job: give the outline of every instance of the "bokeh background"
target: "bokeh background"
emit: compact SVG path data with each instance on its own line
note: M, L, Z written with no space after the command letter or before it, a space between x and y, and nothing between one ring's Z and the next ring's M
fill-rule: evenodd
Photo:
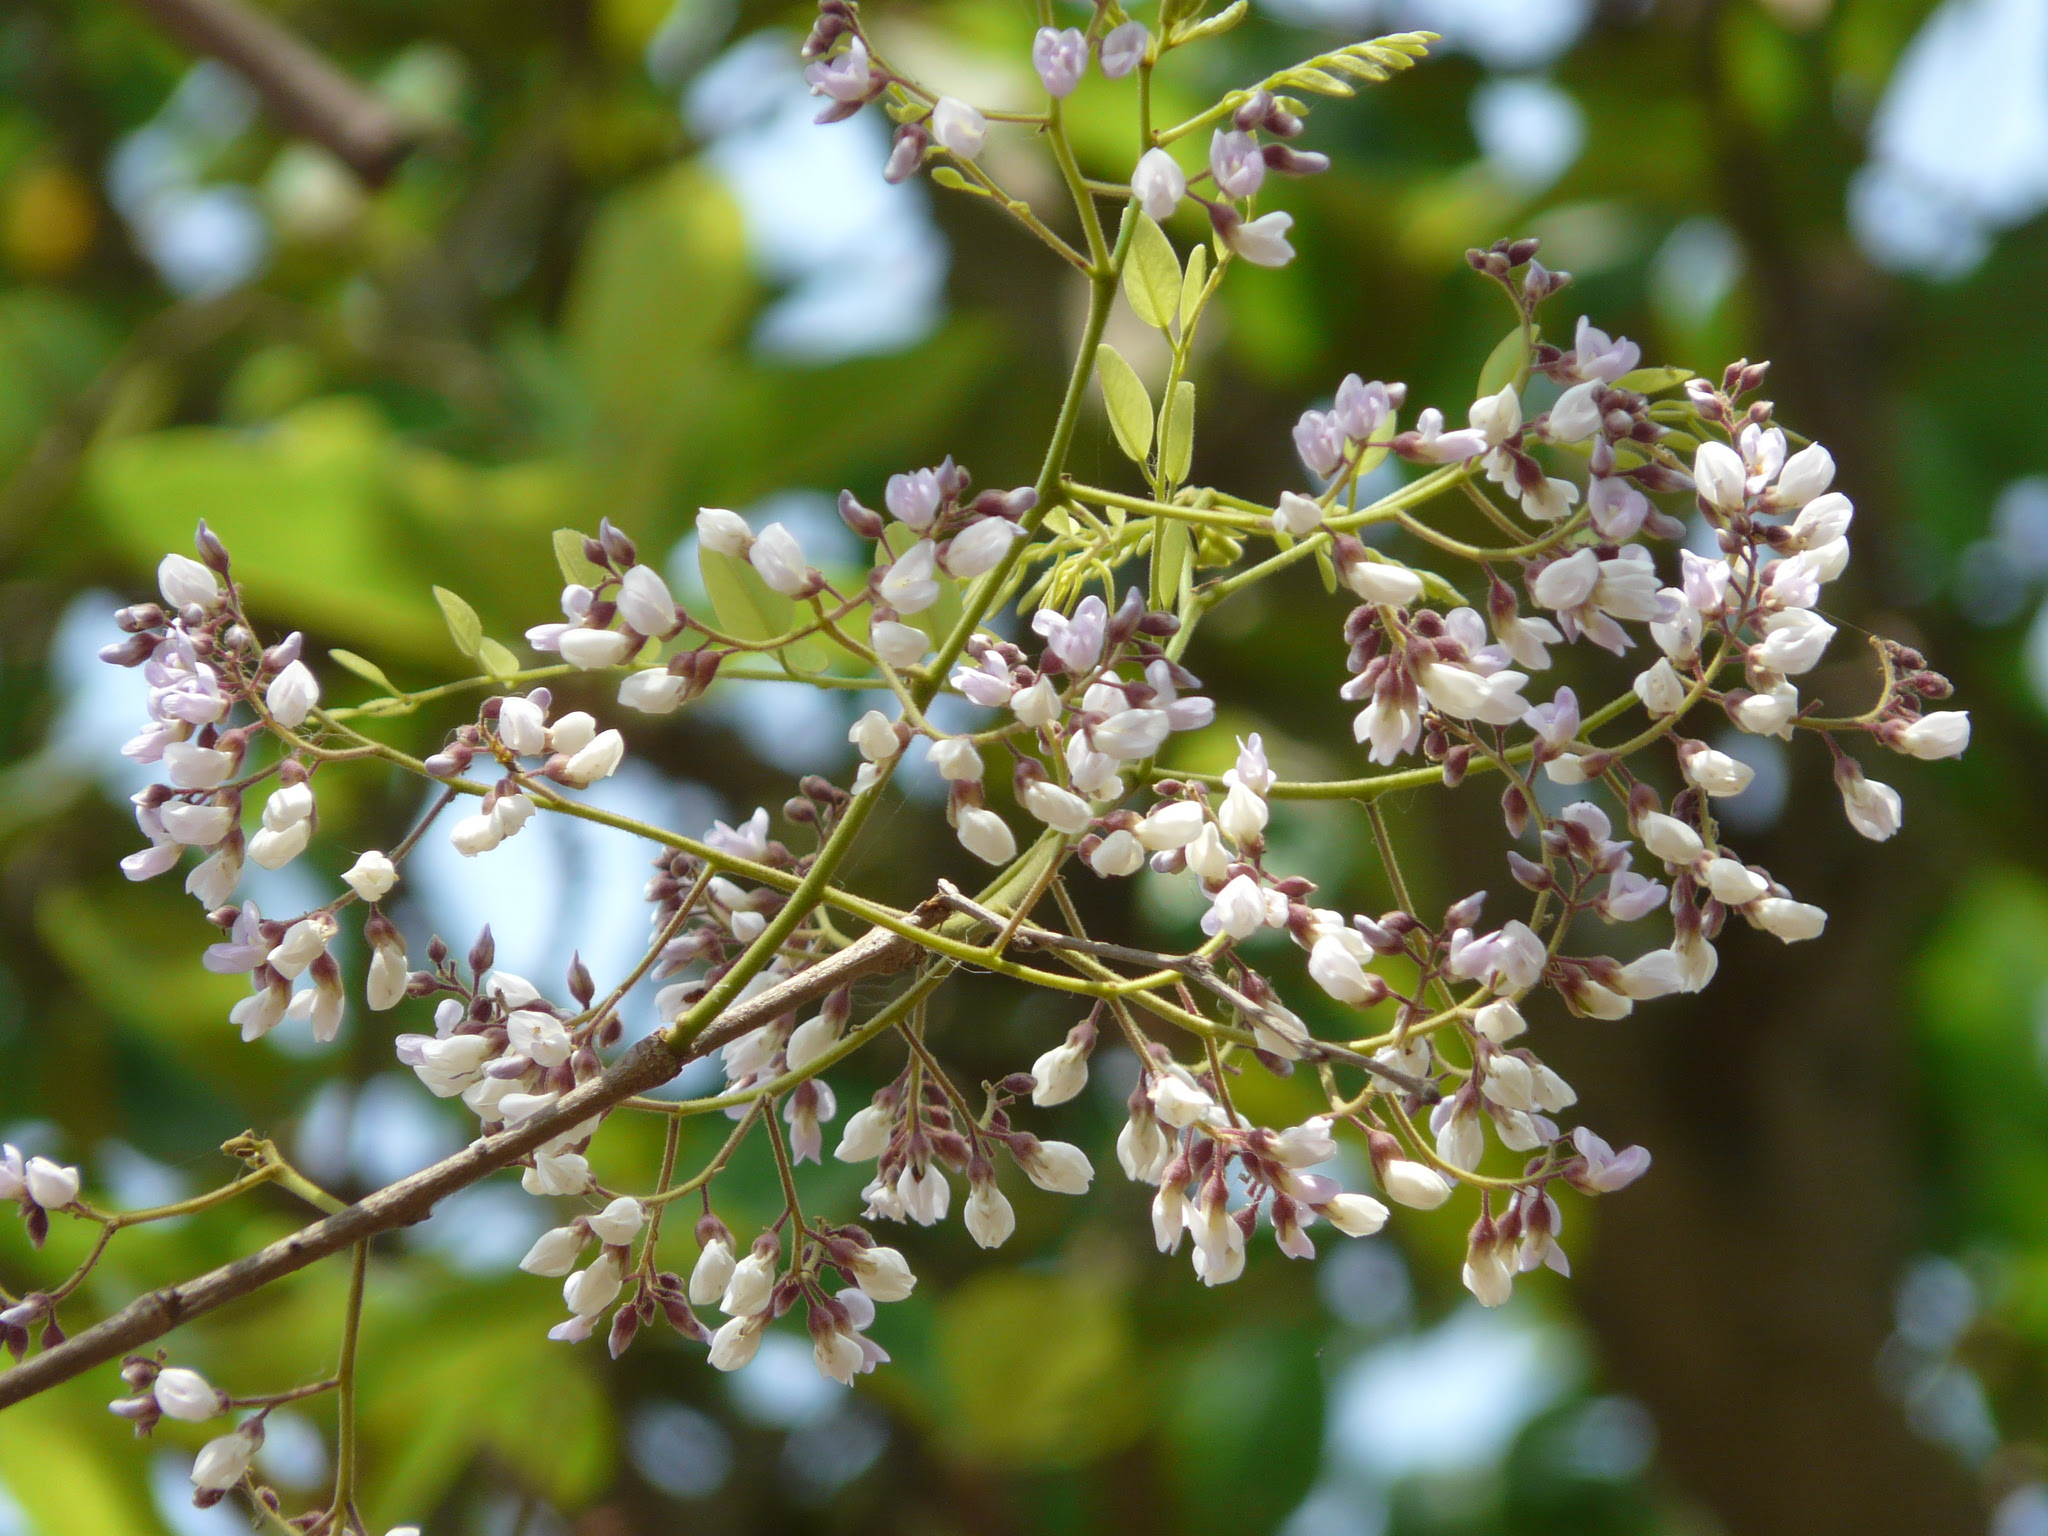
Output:
M1246 26L1162 74L1163 116L1335 42L1414 25L1447 37L1425 68L1312 117L1333 172L1286 188L1302 259L1231 283L1202 368L1196 478L1262 496L1297 482L1286 426L1353 368L1459 411L1507 314L1462 265L1466 246L1531 232L1576 279L1552 323L1586 312L1696 370L1766 356L1784 419L1831 445L1861 514L1825 696L1860 708L1871 682L1858 627L1924 645L1975 715L1976 744L1961 764L1873 763L1907 795L1906 831L1880 850L1843 825L1821 753L1740 737L1759 782L1732 810L1744 848L1834 915L1825 941L1793 948L1731 930L1718 985L1616 1024L1543 1018L1537 1038L1601 1131L1654 1149L1648 1180L1566 1221L1576 1280L1528 1279L1501 1313L1479 1313L1456 1284L1463 1204L1296 1265L1261 1251L1243 1283L1211 1293L1151 1249L1140 1196L1110 1176L1085 1203L1021 1197L1018 1238L988 1257L947 1228L904 1239L924 1283L879 1329L898 1362L848 1393L819 1380L794 1329L729 1380L670 1338L647 1335L622 1364L545 1342L555 1288L510 1271L546 1214L507 1181L472 1190L377 1253L365 1351L370 1513L466 1536L806 1531L931 1533L1286 1532L1290 1536L1916 1536L2048 1533L2048 739L2048 4L2021 0L1260 0ZM380 190L268 123L238 76L189 55L117 0L12 0L0 34L0 1137L81 1162L112 1201L151 1204L221 1178L220 1140L253 1125L342 1193L369 1189L459 1145L468 1128L392 1062L393 1016L356 1017L333 1049L291 1032L241 1046L188 897L121 881L138 682L94 662L108 618L203 514L227 537L264 620L375 657L405 686L455 671L429 584L461 590L504 639L550 615L549 529L611 516L691 586L690 516L700 503L782 516L839 560L829 496L954 452L987 484L1029 480L1080 313L1070 276L972 201L881 183L882 122L813 128L793 56L803 11L756 0L287 0L273 9L429 139ZM575 949L604 977L636 953L646 847L541 821L468 874L433 838L401 894L409 933L496 931L501 963L553 983ZM129 1443L105 1371L0 1420L3 1536L227 1536L238 1519L185 1504L191 1435ZM634 758L596 798L691 830L784 798L796 771L844 764L852 700L763 683L633 730ZM1229 707L1194 759L1257 727L1294 771L1352 772L1334 607L1306 579L1223 610L1190 657ZM1017 0L891 1L872 23L918 72L989 105L1027 105L1031 8ZM179 1336L178 1354L249 1392L325 1371L342 1276L317 1272ZM90 1288L96 1306L224 1260L302 1219L283 1197L125 1236ZM353 848L390 844L421 804L410 783L323 773L323 850L252 887L267 911L311 906ZM1485 793L1391 805L1427 904L1499 878ZM934 1021L969 1080L1022 1066L1071 1021L1048 1002L970 985ZM1387 896L1355 815L1308 807L1280 819L1282 853L1340 904L1375 910ZM915 775L858 878L905 899L960 863ZM326 1468L325 1418L275 1415L264 1469L309 1503ZM1059 1129L1107 1156L1128 1066L1108 1056ZM1073 106L1086 156L1118 175L1127 103L1097 79ZM987 163L1051 213L1057 191L1029 139L997 129ZM55 1276L77 1253L66 1224L41 1257L0 1220L9 1283ZM1189 914L1120 888L1098 915L1173 942ZM773 1200L768 1169L742 1162L721 1209L742 1230ZM645 1188L655 1131L608 1131L608 1173ZM1075 460L1084 477L1124 473L1098 419ZM851 1203L859 1178L837 1164L812 1178L820 1199ZM426 712L390 726L398 741L434 741L453 719Z

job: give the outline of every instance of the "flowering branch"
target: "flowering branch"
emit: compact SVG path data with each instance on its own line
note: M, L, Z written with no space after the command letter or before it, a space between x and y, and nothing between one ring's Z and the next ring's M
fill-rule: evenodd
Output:
M1568 1272L1554 1187L1610 1194L1648 1171L1649 1153L1558 1122L1577 1094L1526 1042L1537 1005L1604 1020L1711 981L1731 917L1787 943L1818 939L1828 916L1729 846L1715 810L1752 780L1740 756L1683 733L1711 709L1740 733L1821 736L1851 825L1879 842L1899 829L1900 796L1865 777L1845 742L1935 759L1963 751L1970 721L1917 653L1879 641L1880 698L1861 715L1826 717L1798 692L1836 632L1818 605L1846 563L1853 510L1823 446L1794 447L1746 360L1714 381L1641 365L1640 348L1579 318L1568 348L1546 338L1542 307L1570 283L1522 239L1467 253L1514 313L1460 428L1395 384L1349 376L1293 429L1307 485L1267 506L1194 481L1197 334L1223 281L1294 258L1286 211L1256 212L1267 178L1317 175L1301 93L1337 97L1409 67L1432 39L1409 33L1318 55L1161 132L1150 121L1152 71L1244 13L1165 5L1155 32L1102 6L1086 30L1042 24L1032 48L1044 112L987 112L893 71L847 0L822 0L805 71L831 122L878 103L898 126L885 174L992 199L1084 276L1087 316L1033 485L980 491L954 460L889 477L876 508L843 491L840 516L875 553L864 580L817 570L790 527L703 507L695 525L716 623L688 613L621 528L557 534L562 617L528 629L529 668L454 593L436 592L476 676L404 693L363 657L336 658L385 692L356 707L328 707L299 635L262 642L224 546L201 524L196 558L165 557L159 602L123 609L108 661L144 669L152 719L126 751L167 778L134 796L144 847L122 869L147 880L204 851L185 881L220 934L203 963L251 982L229 1019L251 1040L293 1017L333 1040L354 994L332 950L342 915L361 907L371 1011L430 1003L434 1032L397 1035L398 1060L478 1118L473 1145L230 1265L144 1297L68 1339L56 1315L121 1226L234 1198L270 1181L331 1205L252 1137L248 1175L176 1209L108 1215L80 1199L80 1172L0 1148L0 1185L41 1243L53 1213L101 1224L83 1269L56 1290L1 1300L2 1409L326 1256L355 1255L337 1376L343 1419L334 1500L291 1528L355 1533L354 1374L368 1243L500 1168L576 1213L537 1241L521 1269L563 1282L565 1344L603 1335L613 1356L663 1321L727 1371L745 1366L773 1320L802 1305L820 1371L844 1383L888 1359L869 1329L917 1280L866 1223L943 1220L964 1177L963 1226L985 1248L1015 1230L1004 1167L1045 1193L1085 1195L1096 1173L1085 1152L1024 1125L1082 1092L1104 1029L1138 1064L1116 1157L1128 1178L1152 1186L1152 1236L1212 1287L1236 1279L1262 1222L1288 1257L1313 1257L1316 1222L1356 1238L1380 1229L1389 1205L1320 1171L1356 1135L1386 1201L1428 1210L1477 1189L1463 1280L1490 1307L1535 1267ZM849 785L807 774L781 809L693 835L603 810L578 797L624 762L625 732L557 704L548 683L585 672L614 680L621 711L666 715L743 676L733 657L773 657L791 685L872 690L884 699L848 732L861 761ZM484 860L537 814L568 816L652 841L651 941L606 990L577 958L558 993L499 967L488 927L461 956L438 934L415 954L384 906L423 836L444 827L461 856ZM1218 708L1184 663L1207 615L1249 588L1311 565L1346 609L1331 622L1365 775L1283 781L1254 733L1222 774L1178 772L1176 739L1213 728ZM323 778L371 762L437 787L403 842L359 857L331 901L284 921L235 898L246 862L280 869L312 845ZM1486 877L1465 870L1442 912L1420 909L1379 804L1395 790L1455 790L1492 773L1520 915L1485 928ZM862 894L844 873L914 741L923 740L960 848L993 872L974 895L947 879L907 911ZM1088 1002L1063 1037L970 1103L927 1005L961 967ZM238 1491L274 1520L280 1505L249 1471L271 1398L230 1399L163 1357L128 1356L122 1412L138 1421L255 1409L194 1464L200 1503ZM1280 866L1268 826L1301 798L1357 802L1394 905L1378 915L1315 905L1315 883ZM1202 940L1174 951L1088 934L1068 884L1145 875L1200 896ZM804 1202L803 1179L839 1109L828 1071L900 1041L901 1071L847 1118L834 1159L874 1165L857 1222ZM1137 81L1135 159L1091 177L1066 134L1062 103L1090 70ZM1039 135L1071 199L1085 254L1000 190L977 163L990 132ZM768 1141L784 1214L743 1245L715 1214L716 1183L749 1139ZM1564 646L1624 655L1646 640L1651 662L1600 707L1524 692ZM613 1111L667 1118L644 1198L601 1185L587 1156ZM1067 468L1092 387L1146 495L1076 482ZM1325 1107L1292 1127L1254 1124L1232 1086L1246 1072L1307 1075ZM378 719L481 691L475 714L422 760L373 735ZM1104 335L1118 294L1171 352L1158 399ZM678 1179L681 1120L720 1110L738 1117L717 1153ZM698 1196L691 1274L659 1267L663 1213ZM716 1052L725 1091L674 1102L649 1091ZM853 982L904 970L912 979L857 1022ZM657 982L652 1033L627 1046L625 1012L643 979ZM1622 960L1592 935L1627 935L1661 909L1672 926ZM1331 1037L1286 1002L1309 989L1345 1022ZM1396 490L1361 505L1366 478L1391 461L1412 469ZM1208 127L1208 163L1191 171L1166 147ZM1676 547L1683 513L1719 555ZM1404 537L1459 578L1398 559ZM1647 718L1618 742L1597 739L1638 708ZM1112 234L1095 203L1108 189L1123 203ZM950 732L940 696L980 720ZM1184 255L1168 231L1208 223ZM1474 516L1506 542L1471 542Z

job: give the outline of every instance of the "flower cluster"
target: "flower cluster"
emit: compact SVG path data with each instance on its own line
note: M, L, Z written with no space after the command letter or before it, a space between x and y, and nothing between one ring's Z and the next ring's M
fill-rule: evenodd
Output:
M541 665L524 667L453 593L439 594L457 644L482 670L432 695L483 697L422 762L367 728L414 696L327 707L300 637L259 641L222 544L201 524L197 558L165 557L158 602L123 609L108 661L144 669L149 720L126 751L165 776L134 799L147 847L122 862L131 879L165 874L198 848L187 882L218 934L202 964L251 981L229 1019L251 1041L295 1017L334 1040L354 989L336 946L348 908L363 906L364 1002L420 1025L392 1043L427 1092L476 1116L465 1177L511 1166L554 1217L519 1267L563 1284L565 1344L603 1336L615 1357L658 1320L738 1370L776 1320L801 1304L819 1371L843 1384L887 1361L878 1306L909 1296L917 1277L871 1223L940 1224L954 1209L981 1248L1012 1239L1022 1188L1083 1198L1096 1173L1087 1153L1037 1120L1080 1096L1106 1047L1134 1066L1117 1161L1151 1196L1152 1238L1218 1287L1254 1264L1261 1223L1284 1256L1312 1258L1317 1222L1351 1238L1476 1192L1462 1278L1480 1303L1505 1304L1519 1274L1568 1271L1558 1190L1605 1196L1645 1175L1651 1154L1569 1123L1578 1097L1535 1044L1559 1016L1612 1020L1713 979L1730 916L1784 943L1819 939L1828 917L1727 841L1717 811L1753 786L1740 735L1824 744L1850 825L1879 842L1900 830L1902 796L1866 775L1851 747L1940 760L1966 748L1970 721L1916 651L1879 641L1877 703L1840 717L1809 695L1836 630L1821 602L1847 564L1853 512L1828 451L1779 424L1759 364L1735 363L1718 382L1642 365L1639 346L1578 318L1568 349L1544 339L1543 305L1570 283L1522 239L1468 255L1513 304L1515 324L1456 428L1398 384L1351 374L1292 431L1307 483L1264 506L1191 481L1194 335L1217 282L1292 257L1286 212L1252 213L1269 177L1319 172L1296 91L1337 96L1413 62L1426 36L1356 44L1227 94L1114 169L1130 200L1112 238L1063 129L1062 104L1094 69L1110 83L1153 70L1229 15L1041 29L1030 49L1044 111L988 113L890 67L846 0L824 0L804 53L828 122L877 103L898 125L885 176L949 159L939 184L1001 193L979 162L990 132L1019 119L1050 139L1088 249L1076 250L1005 193L996 203L1089 278L1089 329L1037 484L979 491L952 457L838 498L841 519L869 547L864 579L814 567L795 529L703 507L694 530L714 611L720 574L786 615L786 633L689 614L620 528L557 536L562 614L524 632ZM575 959L558 994L500 967L488 927L460 958L436 935L417 970L386 902L437 825L473 867L540 814L599 820L657 844L642 958L605 986ZM779 659L788 681L865 689L851 773L802 775L782 807L698 832L629 822L579 796L623 763L631 715L667 715L706 695L737 656ZM1364 778L1288 781L1289 745L1266 731L1229 740L1186 657L1208 613L1249 586L1312 559L1334 595L1326 636ZM419 776L432 799L403 842L354 855L329 901L287 919L235 899L245 861L279 869L317 845L316 780L364 760ZM1377 805L1381 794L1497 781L1511 911L1487 871L1446 871L1456 902L1422 910ZM942 879L907 909L843 884L872 815L918 744L980 895ZM950 1070L941 989L963 967L1063 995L1083 1016L975 1093ZM138 1425L254 1410L194 1465L201 1503L235 1490L277 1509L250 1469L270 1405L337 1386L231 1399L189 1369L133 1356L117 1411ZM1286 865L1288 802L1309 797L1359 806L1392 905L1362 912ZM1083 932L1076 882L1151 878L1200 916L1184 947ZM608 1118L721 1110L731 1134L697 1171L616 1172ZM99 1253L121 1223L80 1202L78 1171L1 1148L0 1184L40 1243L53 1211L104 1224ZM887 1080L844 1118L831 1157L871 1169L855 1212L822 1213L804 1198L841 1108L829 1074L860 1053ZM1067 468L1088 383L1099 376L1118 443L1146 474L1150 497L1084 484ZM727 1163L749 1141L773 1158L786 1208L743 1244L717 1213ZM1165 406L1099 338L1119 283L1174 349ZM1320 1108L1291 1125L1261 1126L1239 1108L1245 1073L1298 1074ZM0 1344L62 1351L61 1288L0 1310ZM682 1109L639 1092L715 1052L721 1091ZM692 1263L665 1268L665 1215L692 1206ZM1497 548L1452 535L1438 503L1501 531ZM1364 477L1392 458L1408 477L1379 501L1361 501ZM650 1039L626 1043L642 979L654 982ZM1200 225L1208 228L1183 262L1165 222ZM1205 136L1209 161L1190 174L1171 146ZM1604 705L1578 695L1628 656ZM830 678L795 663L799 648L829 654ZM266 1142L253 1181L285 1171Z

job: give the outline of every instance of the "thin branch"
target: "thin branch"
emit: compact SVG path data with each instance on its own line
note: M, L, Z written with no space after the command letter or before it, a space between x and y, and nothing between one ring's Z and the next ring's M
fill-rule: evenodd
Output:
M279 126L326 147L372 188L384 183L422 139L420 132L276 19L237 0L135 0L160 29L194 52L216 58L252 85Z

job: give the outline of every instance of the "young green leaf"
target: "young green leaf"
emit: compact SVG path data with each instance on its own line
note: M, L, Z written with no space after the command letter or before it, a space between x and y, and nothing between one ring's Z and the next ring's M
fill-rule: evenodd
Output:
M1692 370L1674 366L1641 368L1625 374L1614 381L1614 388L1634 391L1646 395L1655 394L1682 384L1695 376Z
M1182 273L1171 243L1158 224L1147 215L1139 216L1123 271L1124 292L1134 312L1149 326L1164 331L1171 325L1179 303Z
M1159 429L1160 471L1167 484L1178 485L1185 481L1190 468L1194 427L1195 387L1192 381L1182 380L1177 383L1167 408L1162 414Z
M441 608L454 644L462 654L473 659L477 657L482 635L481 621L473 608L459 595L443 587L435 586L431 589Z
M1475 389L1475 399L1483 399L1497 394L1510 383L1519 387L1526 377L1530 356L1529 335L1519 324L1497 344L1482 367Z
M564 528L553 531L552 536L553 547L565 584L595 586L604 573L584 555L585 535L575 529Z
M478 661L492 677L502 680L510 679L516 676L520 669L519 661L512 651L503 644L488 637L480 639L477 657Z
M1207 279L1209 259L1207 244L1198 244L1190 251L1183 279L1178 310L1183 334L1196 322L1198 308Z
M1176 519L1156 518L1152 557L1152 607L1160 608L1177 602L1184 577L1190 565L1191 541L1188 525Z
M1127 361L1107 343L1098 346L1096 354L1097 368L1109 420L1120 447L1133 461L1145 464L1153 435L1153 407L1144 385Z
M345 669L393 695L402 695L402 691L394 684L377 664L351 651L337 648L329 651L330 659Z

